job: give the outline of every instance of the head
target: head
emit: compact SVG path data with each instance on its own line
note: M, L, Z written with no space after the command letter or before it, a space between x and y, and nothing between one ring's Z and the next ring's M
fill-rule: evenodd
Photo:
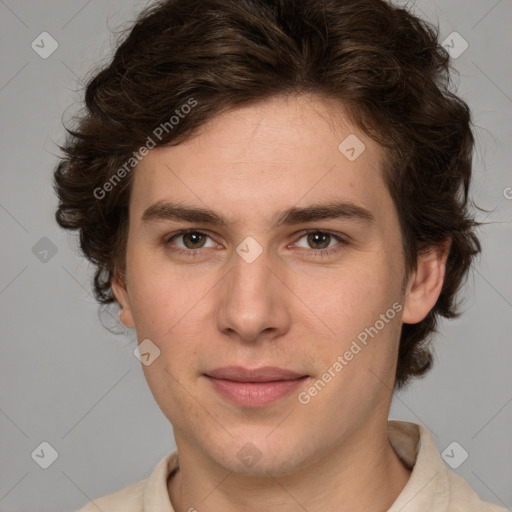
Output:
M252 441L267 458L269 470L287 472L281 460L294 467L387 415L392 390L427 372L432 364L430 340L439 317L457 316L456 295L480 247L467 206L473 144L468 106L449 90L449 61L438 43L436 29L382 0L295 1L245 0L162 1L143 12L106 67L87 83L84 113L76 121L63 148L65 155L55 170L55 183L60 202L56 220L65 228L79 231L82 252L97 266L93 287L100 304L119 303L123 324L136 330L139 342L149 338L161 355L143 370L157 402L174 426L176 435L231 468L240 463L223 449L234 439L240 447ZM236 365L251 368L278 366L305 376L294 398L248 409L234 405L213 390L208 375L217 368ZM275 429L284 402L295 421Z

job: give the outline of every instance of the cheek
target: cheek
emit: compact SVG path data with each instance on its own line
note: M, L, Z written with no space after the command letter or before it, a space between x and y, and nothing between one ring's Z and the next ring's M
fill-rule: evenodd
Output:
M401 280L396 265L392 264L392 259L381 253L359 254L345 265L333 268L331 272L305 277L298 277L298 293L307 298L306 302L317 315L336 333L344 332L349 335L350 328L354 329L361 328L371 325L396 302L401 300Z
M178 269L163 258L155 256L154 252L143 251L131 255L128 270L128 277L131 308L138 335L157 340L164 337L180 325L181 321L187 321L211 287L210 280L205 274L201 278L186 270Z
M167 276L141 272L137 277L137 281L132 290L132 306L138 341L150 339L160 351L160 357L155 361L159 365L143 367L151 389L158 389L162 386L170 386L176 393L180 389L174 389L176 383L172 378L197 373L197 363L211 348L211 340L214 335L214 324L210 323L212 300L211 289L215 281L204 275L189 279L183 275L169 272ZM167 393L169 389L163 389L163 394Z
M397 256L374 252L361 254L349 264L340 267L320 280L307 280L304 284L307 289L308 303L316 314L329 329L329 332L321 325L322 332L327 331L326 336L310 337L319 363L317 367L322 375L330 369L336 376L324 397L318 404L328 404L343 397L344 411L374 406L377 399L392 385L396 363L403 305L399 268L400 260ZM362 390L366 390L368 403L361 403Z
M177 301L170 296L166 288L162 286L162 283L154 283L154 287L150 281L145 280L140 275L138 284L131 289L131 298L132 312L137 332L139 338L150 338L157 344L159 339L164 335L165 331L171 329L175 322L177 322Z

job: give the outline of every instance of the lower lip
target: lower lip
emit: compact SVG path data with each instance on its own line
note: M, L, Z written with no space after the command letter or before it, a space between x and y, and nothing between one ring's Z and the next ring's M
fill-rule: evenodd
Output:
M244 407L263 407L277 401L287 395L301 386L307 377L298 378L298 379L256 383L252 382L239 382L214 378L207 376L208 379L219 394L235 404Z

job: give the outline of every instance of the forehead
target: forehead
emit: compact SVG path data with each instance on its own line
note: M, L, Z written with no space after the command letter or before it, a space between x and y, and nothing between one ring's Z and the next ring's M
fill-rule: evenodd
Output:
M131 208L138 214L151 203L169 200L203 206L207 205L235 214L243 211L247 217L252 213L262 219L283 208L323 200L347 200L376 207L389 200L382 178L383 149L351 122L342 104L336 101L309 95L277 97L254 104L232 109L214 118L200 128L192 138L176 146L154 148L135 168Z

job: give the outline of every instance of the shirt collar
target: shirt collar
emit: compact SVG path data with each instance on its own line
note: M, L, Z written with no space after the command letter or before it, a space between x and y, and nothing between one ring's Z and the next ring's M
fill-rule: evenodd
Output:
M447 510L449 499L449 480L446 467L430 434L424 427L413 423L390 420L388 424L388 438L397 455L412 472L408 482L391 507L388 512L414 512L423 511L439 512Z

